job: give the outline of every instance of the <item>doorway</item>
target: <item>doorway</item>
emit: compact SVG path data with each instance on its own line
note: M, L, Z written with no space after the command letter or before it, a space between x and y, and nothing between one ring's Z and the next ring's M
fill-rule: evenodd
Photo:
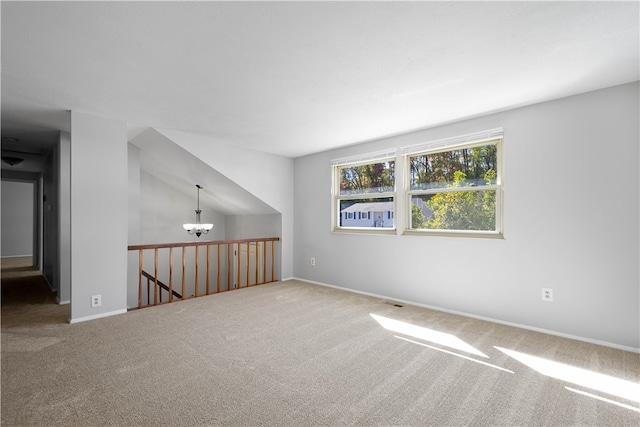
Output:
M3 179L1 183L1 256L4 262L15 264L16 262L22 265L26 263L30 266L39 266L38 228L37 181L29 179Z

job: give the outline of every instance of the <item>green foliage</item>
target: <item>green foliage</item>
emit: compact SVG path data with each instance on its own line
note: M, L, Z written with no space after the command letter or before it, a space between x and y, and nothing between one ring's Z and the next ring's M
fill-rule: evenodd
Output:
M445 188L456 183L456 172L464 172L467 186L482 184L484 177L488 171L497 169L497 146L492 144L478 147L456 149L449 151L410 156L410 181L411 189Z
M340 170L340 194L344 195L393 191L395 187L395 161L382 162L342 168Z
M425 228L425 217L422 211L418 205L412 203L411 206L412 212L411 216L412 220L411 229L420 229Z
M492 190L482 191L454 191L435 194L426 204L433 212L433 216L425 221L423 228L432 229L457 230L495 230L496 192ZM445 188L453 188L468 187L466 172L456 170L453 174L453 182ZM490 169L484 173L484 180L487 185L495 184L496 179L496 170Z

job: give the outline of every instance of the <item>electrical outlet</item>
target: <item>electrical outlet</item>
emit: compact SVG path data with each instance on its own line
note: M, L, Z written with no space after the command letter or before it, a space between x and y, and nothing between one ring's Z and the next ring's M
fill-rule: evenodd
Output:
M553 289L549 288L542 288L542 300L548 302L553 302Z
M310 261L311 266L315 266L316 265L316 261L315 258L311 258Z
M101 305L101 295L93 295L91 298L91 307L93 308L102 306Z

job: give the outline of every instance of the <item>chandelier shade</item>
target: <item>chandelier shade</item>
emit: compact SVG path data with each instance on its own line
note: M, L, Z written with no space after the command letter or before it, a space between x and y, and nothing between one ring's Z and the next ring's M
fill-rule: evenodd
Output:
M190 236L194 234L199 238L202 234L206 234L213 228L213 224L209 223L201 223L201 210L199 206L199 193L202 188L201 186L196 184L197 190L197 209L195 210L196 216L196 223L187 223L183 224L183 228L187 231Z
M16 165L24 161L24 160L25 159L16 157L10 156L2 156L2 161L12 166Z

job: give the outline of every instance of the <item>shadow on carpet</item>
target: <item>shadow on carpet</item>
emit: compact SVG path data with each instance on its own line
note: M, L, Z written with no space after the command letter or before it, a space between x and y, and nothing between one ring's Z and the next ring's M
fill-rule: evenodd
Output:
M68 323L70 311L68 305L59 305L56 300L56 293L51 291L47 283L42 275L32 275L27 277L1 278L1 305L2 311L1 318L3 330L16 326Z

